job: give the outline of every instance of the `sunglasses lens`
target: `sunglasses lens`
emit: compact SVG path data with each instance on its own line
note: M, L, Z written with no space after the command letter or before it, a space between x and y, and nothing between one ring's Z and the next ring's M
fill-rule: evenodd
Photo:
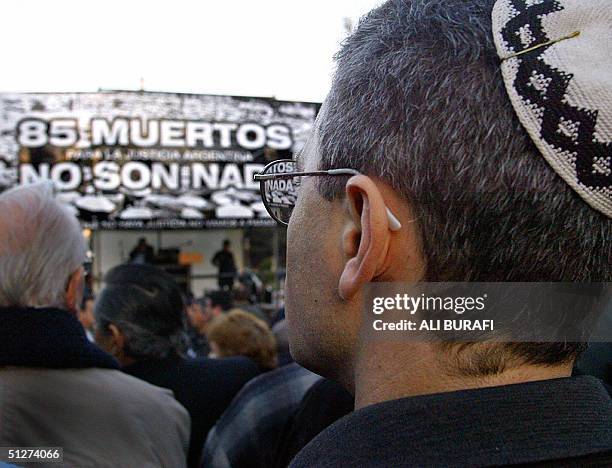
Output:
M284 224L288 224L297 199L300 182L300 177L281 177L273 179L262 181L264 202L265 205L272 217ZM264 174L289 174L297 171L296 163L292 161L278 161L267 167Z

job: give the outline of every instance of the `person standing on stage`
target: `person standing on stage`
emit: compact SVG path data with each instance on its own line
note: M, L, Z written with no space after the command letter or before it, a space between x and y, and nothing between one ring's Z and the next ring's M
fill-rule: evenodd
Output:
M154 256L154 250L152 246L148 244L145 237L140 238L138 243L130 253L129 263L138 264L152 264Z
M223 248L214 255L212 262L218 269L218 282L220 290L232 290L233 288L234 281L237 271L233 254L230 248L231 244L229 240L226 239L223 243Z

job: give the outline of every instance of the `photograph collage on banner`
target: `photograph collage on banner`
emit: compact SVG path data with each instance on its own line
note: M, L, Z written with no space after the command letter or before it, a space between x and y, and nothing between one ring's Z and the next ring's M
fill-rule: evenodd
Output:
M260 98L142 92L101 92L91 93L0 94L0 191L15 185L50 180L54 183L58 198L78 217L84 227L94 229L184 229L253 227L274 225L261 200L259 185L252 178L270 161L289 158L303 147L315 121L320 104L282 101Z

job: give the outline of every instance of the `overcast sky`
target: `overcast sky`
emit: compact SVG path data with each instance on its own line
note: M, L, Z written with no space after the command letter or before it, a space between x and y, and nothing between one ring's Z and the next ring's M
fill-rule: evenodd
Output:
M333 66L332 57L345 35L344 17L355 22L382 0L174 0L170 1L112 0L23 0L0 2L0 15L3 19L0 36L3 52L0 92L51 91L95 91L99 89L139 89L143 77L145 90L159 91L263 96L320 102L328 92Z

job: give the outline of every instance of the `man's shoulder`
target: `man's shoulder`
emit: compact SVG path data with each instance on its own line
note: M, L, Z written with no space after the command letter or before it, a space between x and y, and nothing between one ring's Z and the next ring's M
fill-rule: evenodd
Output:
M364 449L361 438L365 429L367 430L374 421L368 421L367 425L361 412L352 413L337 421L325 429L313 439L297 454L292 463L291 467L314 466L323 463L328 466L339 466L350 461L367 467L367 457L375 457L377 452L368 448Z
M246 374L249 378L249 380L260 373L258 366L250 359L245 357L237 356L238 357L216 358L201 357L195 358L188 358L183 360L181 366L186 369L190 369L195 372L214 374L218 374L224 376L239 375Z
M228 431L232 433L238 431L244 431L249 428L263 431L266 425L271 425L275 426L274 422L280 420L286 420L297 406L309 388L321 377L296 365L295 367L289 366L267 372L253 379L246 384L235 397L217 425L217 431L221 433ZM266 419L266 424L261 422Z
M228 460L226 464L241 465L247 460L254 465L270 466L271 450L275 450L276 442L287 422L308 389L321 377L295 364L291 364L262 374L248 382L236 396L209 435L205 448L205 459L208 465L223 464L217 460ZM264 445L260 444L261 439L269 442Z
M304 392L314 384L317 380L321 379L321 377L302 367L295 363L290 364L264 373L254 378L245 385L240 395L243 397L247 395L252 396L262 393L274 393L274 388L278 386L288 387L293 386L297 386L304 387Z
M117 370L96 368L80 369L58 369L12 368L0 370L0 406L13 408L15 414L27 414L44 409L49 415L61 410L62 414L81 414L86 421L88 417L98 420L103 417L107 420L128 420L132 423L151 429L158 424L171 424L176 427L189 428L189 417L187 411L174 397L172 391L155 386Z
M174 399L172 392L165 388L158 387L138 378L132 376L118 370L95 369L91 378L106 382L110 390L122 394L132 394L125 397L128 399L138 399L139 401L148 400L156 402L161 400Z
M257 365L250 359L242 357L231 357L229 358L216 359L210 358L191 358L183 359L177 369L177 374L182 385L188 385L205 392L209 395L226 395L229 397L228 404L232 397L248 382L259 375L261 371Z
M299 453L292 463L293 467L343 464L365 466L424 466L448 464L451 460L463 466L479 465L485 462L495 465L521 465L556 460L568 460L581 457L594 457L612 450L612 400L599 381L588 377L549 380L412 397L375 404L349 414L322 432Z
M171 391L158 387L114 369L91 368L83 369L53 369L31 368L5 368L0 373L0 381L6 386L20 386L27 385L31 388L47 388L48 390L61 389L66 392L73 391L90 392L95 398L112 400L117 397L121 397L121 402L126 403L136 400L142 403L157 403L174 399Z
M189 441L190 419L188 413L174 398L171 391L154 386L116 370L95 368L75 369L12 368L0 370L0 410L4 417L2 439L3 443L24 440L34 441L33 445L63 445L81 431L87 432L86 436L81 435L83 446L91 447L91 457L104 456L95 451L100 447L96 440L104 440L106 449L111 451L110 460L121 450L130 450L130 457L137 461L130 466L143 466L143 461L157 465L163 460L167 461L166 466L182 466L185 449ZM74 466L87 466L75 449L66 453ZM150 443L135 448L131 442L140 438L149 439ZM44 433L39 430L41 423L48 429Z
M134 413L140 413L148 417L153 411L161 418L172 420L182 425L189 425L189 417L186 409L177 401L173 392L169 389L156 386L145 381L117 370L107 370L99 369L100 373L100 381L104 382L108 389L108 400L113 399L115 396L122 399L121 407L129 410Z

